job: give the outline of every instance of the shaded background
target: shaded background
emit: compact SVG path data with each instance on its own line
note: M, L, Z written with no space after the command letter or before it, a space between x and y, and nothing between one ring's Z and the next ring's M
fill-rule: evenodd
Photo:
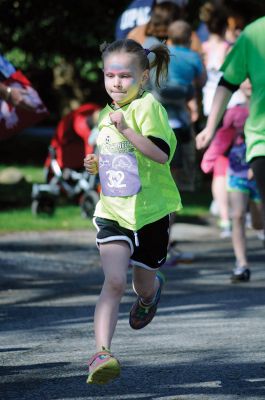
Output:
M47 0L43 1L37 0L0 0L0 24L2 35L0 51L18 69L22 69L38 91L49 109L51 114L46 123L57 123L61 116L70 110L87 101L97 102L104 105L106 101L101 69L101 61L99 45L105 41L109 42L114 40L115 25L119 16L131 1L127 0L112 1L108 0L96 2L85 0L68 1L60 0ZM197 23L198 8L205 2L202 0L189 0L187 17L194 27Z
M131 1L127 0L112 1L108 0L96 2L85 0L68 1L60 0L0 0L0 24L2 36L0 51L17 69L21 69L30 80L39 93L50 112L50 117L41 122L41 128L36 136L35 127L20 135L1 143L0 150L0 159L2 163L12 162L37 164L42 165L47 153L47 146L54 132L54 128L62 117L71 110L86 102L94 102L104 106L108 99L104 89L101 68L101 55L98 46L105 41L110 42L114 39L115 25L118 18ZM206 0L189 0L187 11L187 18L195 30L198 23L198 9ZM265 9L265 2L261 0L237 0L248 4L250 19L252 13L257 12L257 4ZM26 139L30 136L30 142Z

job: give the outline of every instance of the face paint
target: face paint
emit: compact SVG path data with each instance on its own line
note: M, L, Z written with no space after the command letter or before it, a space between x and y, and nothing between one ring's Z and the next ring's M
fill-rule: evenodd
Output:
M105 87L107 92L113 101L115 105L121 106L130 102L135 99L138 95L141 88L142 83L143 79L143 72L137 64L137 60L135 56L124 52L119 52L117 53L112 53L105 58L104 63L104 73Z

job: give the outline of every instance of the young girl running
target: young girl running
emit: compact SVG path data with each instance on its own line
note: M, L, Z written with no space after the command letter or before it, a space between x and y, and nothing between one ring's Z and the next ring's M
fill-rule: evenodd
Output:
M133 288L138 297L131 309L129 319L130 326L134 329L141 329L151 322L156 312L163 283L163 277L158 271L166 260L169 235L169 215L181 208L180 196L170 172L170 161L174 153L176 145L175 136L169 125L166 111L153 95L143 89L149 77L150 67L156 67L156 82L158 86L161 74L166 73L170 55L165 45L160 44L151 50L145 49L132 39L116 41L106 46L102 53L105 88L113 102L101 111L99 119L99 134L97 140L98 155L87 155L83 163L89 173L99 174L102 190L99 202L96 207L94 222L97 229L97 244L99 248L101 261L105 279L95 310L94 325L97 352L89 361L88 383L104 384L120 375L120 364L110 351L111 342L117 324L119 305L126 286L128 265L133 265ZM150 66L148 55L151 51L152 61Z
M227 110L223 119L223 125L217 132L215 137L204 154L201 165L202 170L206 173L210 172L213 167L215 159L221 154L228 153L227 187L232 216L232 242L236 260L234 269L231 276L232 283L241 282L247 282L250 278L250 269L248 265L246 242L246 223L245 223L248 206L249 206L253 228L259 231L263 228L261 199L258 191L256 182L253 178L253 174L249 164L246 160L246 145L244 135L244 126L249 113L249 107L247 102L245 105L237 105ZM251 90L249 79L241 84L241 88L245 94L246 98L250 98Z

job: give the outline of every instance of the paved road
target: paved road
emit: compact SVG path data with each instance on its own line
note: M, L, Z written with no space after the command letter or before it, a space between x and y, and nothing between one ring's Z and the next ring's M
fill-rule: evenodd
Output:
M128 312L135 297L130 286L130 272L128 276L128 288L120 309L120 318L112 349L122 363L122 375L120 379L105 387L91 386L86 385L86 361L94 350L92 322L93 310L102 280L97 250L94 244L94 232L59 232L0 235L0 272L1 276L0 309L0 342L1 368L0 399L20 400L59 399L76 400L87 399L100 400L131 399L190 400L265 399L265 251L252 233L248 234L249 256L254 278L249 284L231 285L228 278L234 261L229 240L219 240L216 230L210 227L179 224L174 227L174 234L180 241L180 248L194 252L196 259L192 264L163 268L168 279L157 315L151 324L141 331L133 331L128 324Z

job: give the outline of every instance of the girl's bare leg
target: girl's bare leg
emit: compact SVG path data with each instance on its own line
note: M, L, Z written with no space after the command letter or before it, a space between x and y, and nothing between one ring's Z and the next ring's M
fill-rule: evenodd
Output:
M213 197L216 201L218 205L219 213L220 220L229 222L229 209L228 196L226 184L226 176L220 176L222 175L214 177L213 176L212 185L212 191Z
M250 208L251 220L253 229L257 230L261 230L264 229L263 222L263 207L261 202L256 202L252 200L250 200Z
M142 301L146 304L147 304L151 303L155 296L159 286L159 282L156 278L156 271L153 271L138 267L134 267L133 270L133 282L134 290L136 291L137 295L141 297Z
M246 244L245 224L245 220L247 209L249 195L241 192L230 192L229 195L232 217L232 239L233 247L237 263L239 267L247 265Z
M94 326L97 351L100 351L103 346L109 349L110 347L112 338L116 327L120 302L126 288L127 278L127 272L130 256L130 249L127 243L123 241L119 241L102 244L100 246L100 256L105 277L104 283L98 300L96 306L94 318Z

